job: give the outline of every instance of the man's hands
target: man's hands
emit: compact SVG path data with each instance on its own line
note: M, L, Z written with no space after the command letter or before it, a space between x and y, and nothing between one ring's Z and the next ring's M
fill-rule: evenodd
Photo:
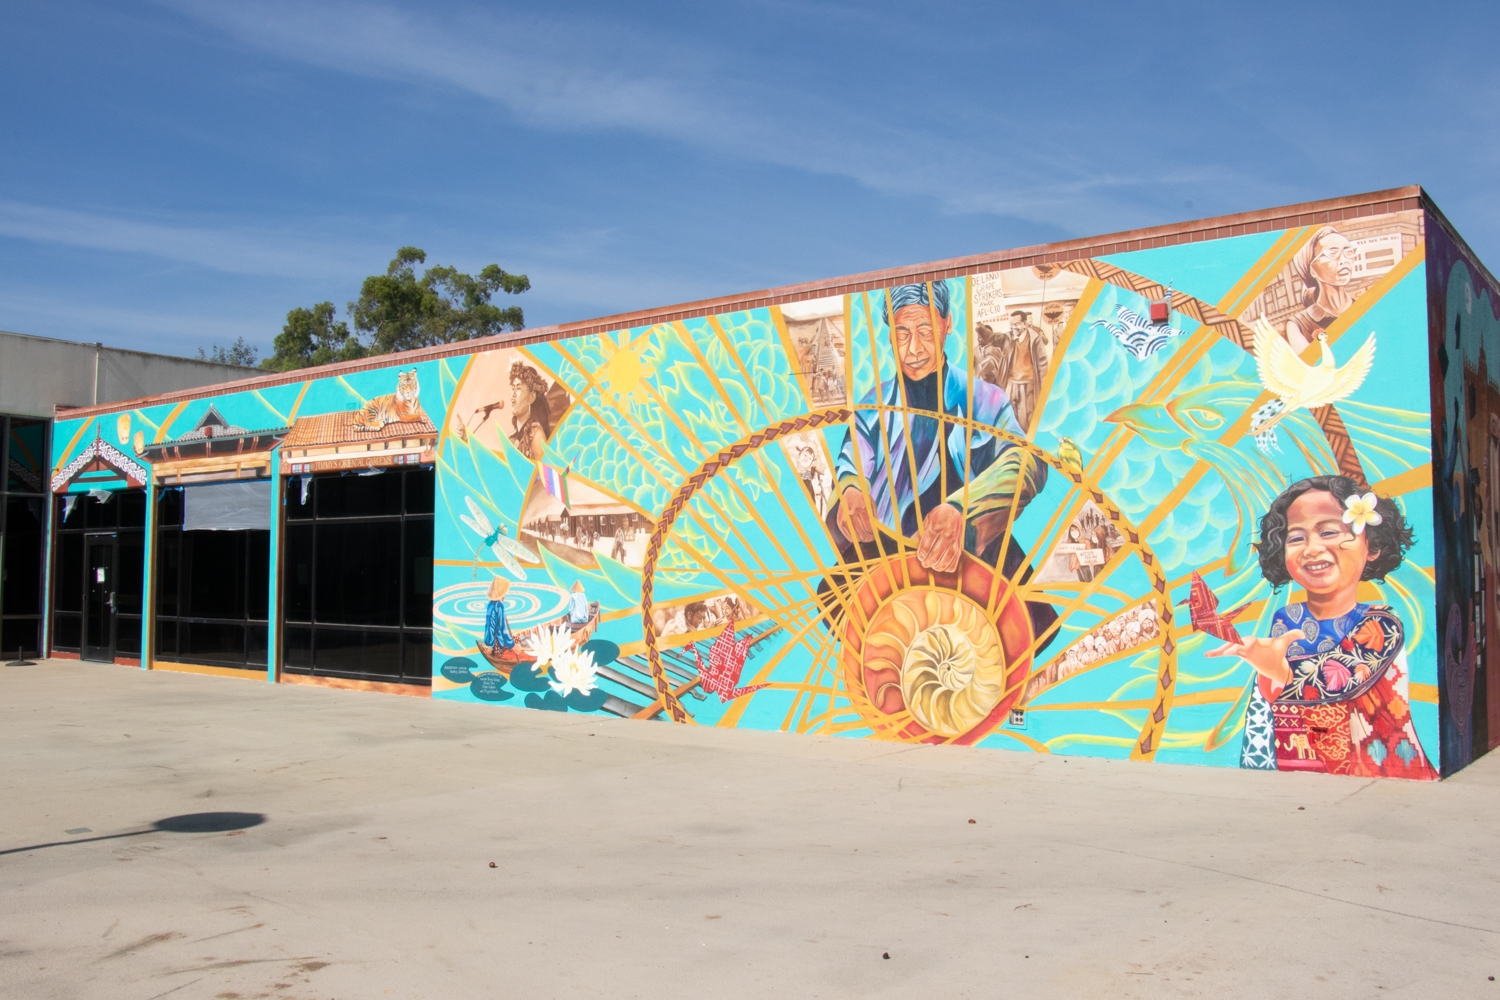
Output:
M945 503L937 506L926 514L918 540L917 559L922 566L938 572L950 572L956 569L963 547L964 517L958 509ZM855 486L849 486L841 493L837 522L845 537L862 542L873 542L876 535L870 517L869 502L864 492Z
M1293 629L1276 638L1251 637L1241 644L1229 644L1206 652L1206 656L1238 656L1249 662L1256 671L1278 687L1283 687L1291 680L1292 672L1285 653L1291 643L1306 638L1302 629Z
M842 492L838 516L838 526L846 537L861 542L873 542L875 536L870 520L868 503L864 492L855 486L849 486Z
M964 517L956 507L942 502L926 514L918 541L917 557L920 564L929 569L940 572L950 572L957 568L962 548L964 525Z

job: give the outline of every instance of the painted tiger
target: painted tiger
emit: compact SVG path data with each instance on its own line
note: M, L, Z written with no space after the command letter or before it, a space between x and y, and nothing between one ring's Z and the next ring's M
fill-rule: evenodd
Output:
M421 420L426 416L420 404L417 370L398 372L396 393L371 398L353 417L353 426L362 430L377 431L394 422L413 422Z

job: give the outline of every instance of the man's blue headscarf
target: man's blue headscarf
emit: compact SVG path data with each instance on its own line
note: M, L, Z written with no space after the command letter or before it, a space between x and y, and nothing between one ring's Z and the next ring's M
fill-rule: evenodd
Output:
M890 310L897 311L908 305L929 306L929 298L926 282L892 287L889 292L890 302ZM932 302L939 316L948 319L950 310L949 289L946 280L932 281ZM882 316L889 327L891 315L882 296Z

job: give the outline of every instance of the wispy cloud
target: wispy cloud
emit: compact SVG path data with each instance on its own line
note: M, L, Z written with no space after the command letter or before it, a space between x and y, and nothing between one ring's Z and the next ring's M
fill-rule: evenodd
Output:
M0 293L0 325L11 331L78 341L104 340L107 345L174 355L190 355L213 344L228 345L240 336L252 343L268 345L271 339L265 322L214 312L210 314L191 314L166 310L146 310L123 308L116 304L80 302L76 295L51 295L36 293Z
M0 200L0 236L85 249L145 255L233 274L303 278L323 276L346 276L367 268L394 249L382 241L355 242L323 232L310 232L311 226L249 227L222 220L151 217L117 212L86 211Z
M721 130L724 108L698 91L710 78L642 71L637 60L621 60L619 53L657 51L648 45L660 43L624 26L611 26L606 38L576 24L560 24L525 15L496 16L476 9L445 19L388 6L337 2L218 3L212 0L163 0L163 4L251 45L289 59L359 75L440 82L497 103L528 122L553 128L616 127L687 139L707 128ZM669 57L651 62L669 65L677 61Z
M1098 157L1070 155L1060 145L1013 141L1016 123L1006 119L1015 102L973 100L983 116L964 123L962 142L927 107L913 112L825 88L822 92L784 81L747 57L701 38L685 38L597 18L561 23L530 15L466 9L457 13L343 2L163 0L167 6L255 48L286 59L354 75L443 86L481 98L527 126L560 131L618 130L677 141L712 154L847 178L879 193L936 199L947 211L1006 215L1082 233L1135 223L1140 191L1154 187L1244 185L1233 166L1168 166L1164 155L1112 156L1104 169ZM1065 121L1052 130L1066 136Z

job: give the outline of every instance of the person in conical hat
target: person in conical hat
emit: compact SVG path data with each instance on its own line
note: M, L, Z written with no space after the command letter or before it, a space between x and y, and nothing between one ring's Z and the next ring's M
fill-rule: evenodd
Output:
M504 598L510 587L509 581L499 577L493 577L488 588L484 644L494 650L508 650L515 647L515 639L507 627Z
M571 589L571 595L569 599L569 621L574 624L584 624L589 620L590 607L581 581L575 581Z

